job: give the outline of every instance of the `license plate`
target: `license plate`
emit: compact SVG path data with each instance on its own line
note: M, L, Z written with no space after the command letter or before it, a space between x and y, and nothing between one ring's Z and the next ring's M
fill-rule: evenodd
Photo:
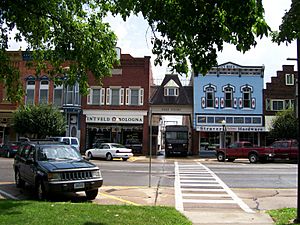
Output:
M84 186L84 183L75 183L74 185L74 189L77 189L84 188L85 184Z

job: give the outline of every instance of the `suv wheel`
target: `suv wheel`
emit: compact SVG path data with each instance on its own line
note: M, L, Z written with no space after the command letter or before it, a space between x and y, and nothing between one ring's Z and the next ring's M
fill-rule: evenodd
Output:
M127 161L129 159L127 158L122 158L123 161Z
M93 200L97 197L98 193L98 189L94 189L96 190L91 190L85 191L87 199L89 200Z
M47 194L45 189L43 181L39 180L37 183L36 189L36 193L38 200L45 200L47 198Z
M106 160L109 161L113 160L113 158L111 154L112 153L107 153L106 156Z
M20 172L17 170L16 169L15 175L15 179L16 187L19 188L23 188L25 185L25 181L21 179Z

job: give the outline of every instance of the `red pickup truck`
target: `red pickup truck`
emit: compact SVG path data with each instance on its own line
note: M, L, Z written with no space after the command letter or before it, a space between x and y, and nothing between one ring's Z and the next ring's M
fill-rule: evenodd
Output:
M281 140L279 141L275 141L271 146L267 147L257 147L253 146L251 142L244 141L240 142L236 142L230 145L229 147L225 148L216 149L217 160L221 162L227 160L232 162L237 158L248 158L251 163L255 163L259 161L263 161L277 159L285 159L296 160L298 156L298 144L297 140Z

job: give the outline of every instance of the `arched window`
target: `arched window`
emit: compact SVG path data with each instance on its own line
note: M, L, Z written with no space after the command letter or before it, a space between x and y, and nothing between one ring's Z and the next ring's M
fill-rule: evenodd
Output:
M40 82L39 99L39 103L42 104L47 104L48 102L48 97L49 83L48 78L44 77L46 78L42 78L42 80Z
M213 87L208 87L205 89L206 95L206 107L211 108L215 107L214 106L215 90Z
M30 76L25 80L27 80L26 83L26 105L32 105L34 104L35 88L35 78L31 76Z
M251 88L249 87L245 87L242 89L243 103L243 108L251 108Z
M227 108L232 108L233 106L233 89L230 87L226 87L224 90L225 106Z

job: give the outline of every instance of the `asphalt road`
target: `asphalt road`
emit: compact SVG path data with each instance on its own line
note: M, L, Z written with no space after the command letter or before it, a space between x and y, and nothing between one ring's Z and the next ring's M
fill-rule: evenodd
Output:
M224 162L220 163L215 160L201 161L201 163L206 166L211 170L225 183L231 188L297 188L297 164L284 162L279 163L251 164L246 160L242 160L233 162ZM115 160L114 161L96 160L90 160L101 168L104 181L103 186L149 186L149 184L153 187L173 187L175 175L174 168L174 162L177 161L183 162L189 164L196 164L199 159L166 159L161 158L152 161L151 166L151 176L149 176L150 172L148 160L127 161L127 162ZM13 159L0 158L0 186L9 183L14 187L14 183Z

